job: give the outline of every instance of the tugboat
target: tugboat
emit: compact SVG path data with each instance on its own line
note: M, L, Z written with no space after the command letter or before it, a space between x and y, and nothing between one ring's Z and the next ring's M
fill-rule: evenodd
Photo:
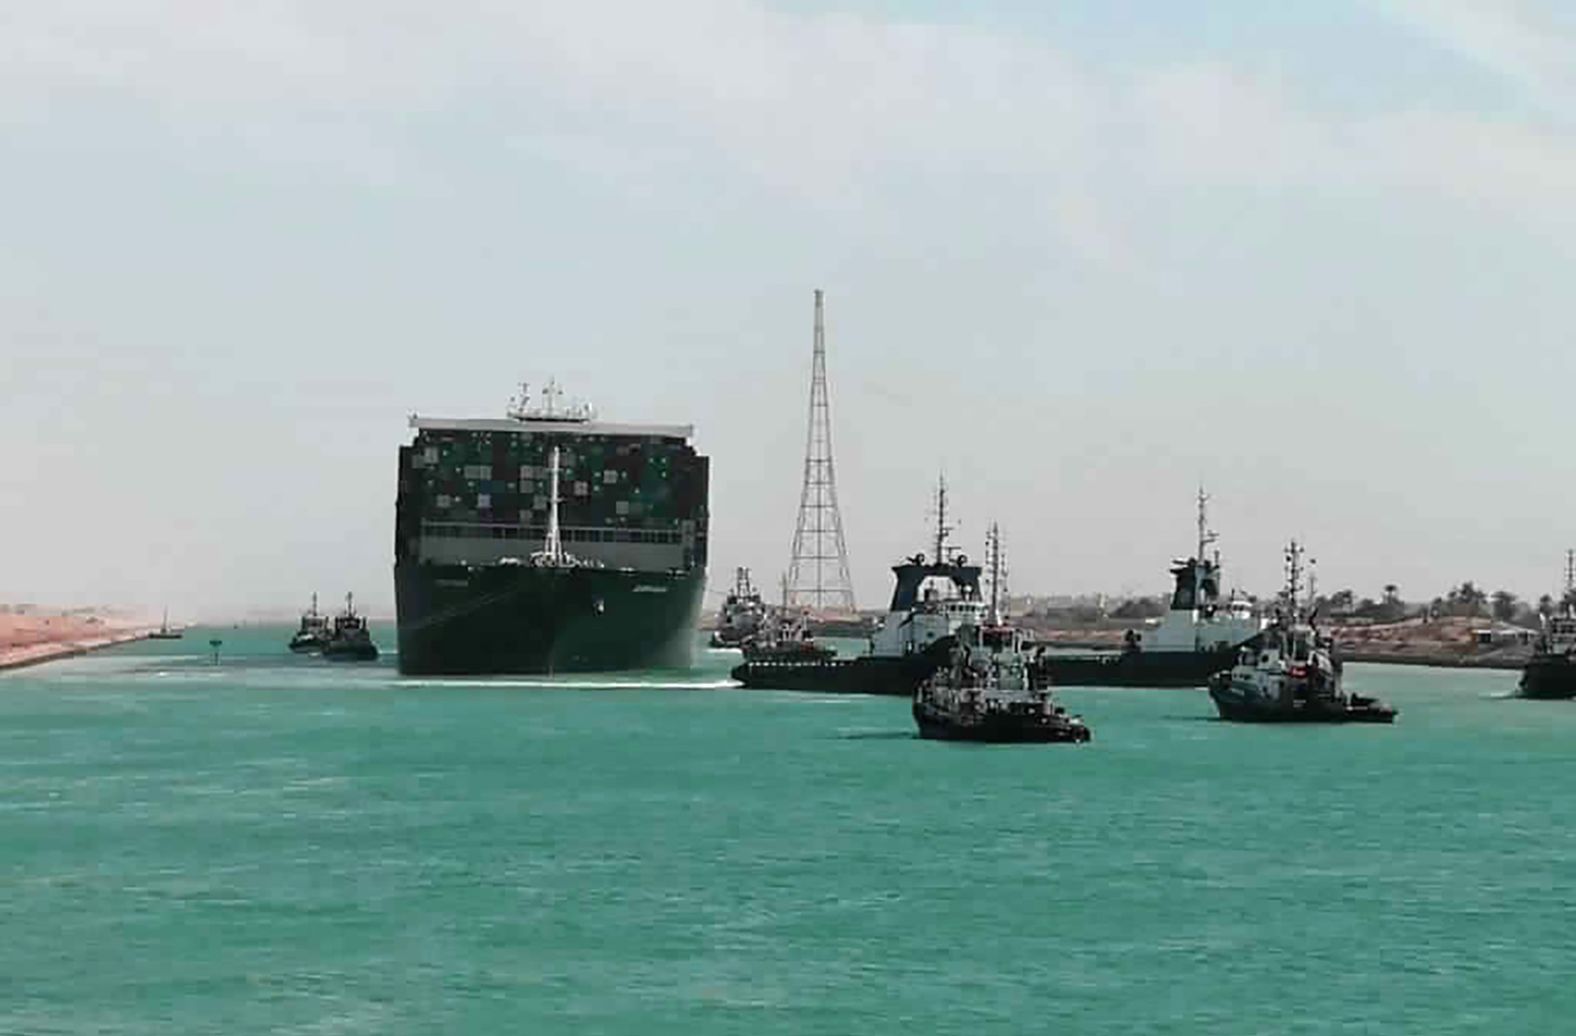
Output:
M740 567L736 569L734 587L727 595L720 610L718 627L711 635L710 646L716 648L731 648L740 646L760 630L768 615L768 609L760 594L751 583L749 568Z
M326 659L337 661L371 661L378 658L378 650L371 638L365 618L354 611L353 604L353 594L346 593L346 611L334 617L332 631L327 641L322 647L322 656Z
M952 528L946 524L947 495L944 480L938 488L935 553L930 560L921 552L892 567L896 582L886 618L870 637L866 652L851 658L822 657L780 659L772 656L752 657L748 650L744 662L732 670L731 677L749 688L913 696L920 683L947 662L954 634L965 624L980 625L986 607L980 592L981 569L945 543Z
M999 743L1080 743L1090 740L1091 733L1080 717L1071 715L1053 702L1050 691L1028 657L1024 632L1004 623L1001 616L1000 532L993 524L990 535L991 602L983 624L963 624L953 638L947 663L923 681L914 696L912 710L921 738Z
M168 621L168 612L166 607L163 614L160 629L147 633L147 639L156 640L175 640L183 638L183 631L179 628L170 628Z
M1311 621L1301 620L1299 602L1303 547L1293 539L1286 551L1288 578L1285 609L1270 626L1239 648L1236 665L1211 677L1208 690L1222 720L1275 723L1392 723L1398 711L1381 701L1342 691L1342 668L1332 656L1332 639L1319 633Z
M768 615L756 632L742 642L741 646L746 662L826 662L836 657L836 649L815 640L810 629L808 616L804 613L780 609Z
M310 653L322 650L331 638L332 634L327 617L319 613L317 593L313 593L310 609L302 614L299 628L289 641L289 649L296 653Z
M1255 614L1253 603L1235 592L1222 601L1222 568L1218 549L1210 559L1205 552L1219 537L1208 526L1206 509L1209 498L1200 488L1197 499L1197 549L1193 557L1173 560L1170 571L1175 583L1168 610L1157 628L1149 632L1127 631L1122 651L1081 654L1045 654L1039 661L1049 679L1062 686L1205 687L1211 675L1231 665L1238 647L1265 627Z
M1558 612L1544 618L1542 631L1535 644L1533 655L1523 669L1519 684L1519 696L1532 699L1569 699L1576 696L1576 637L1576 568L1576 554L1567 551L1566 590Z

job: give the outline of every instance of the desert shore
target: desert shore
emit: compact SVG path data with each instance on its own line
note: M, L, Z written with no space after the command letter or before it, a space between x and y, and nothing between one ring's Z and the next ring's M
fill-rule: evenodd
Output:
M1333 624L1323 627L1334 636L1339 657L1346 661L1460 668L1520 670L1531 655L1531 629L1524 638L1503 635L1489 643L1481 643L1477 631L1497 626L1502 634L1510 629L1484 618L1448 617L1427 621L1415 618L1391 624L1347 625ZM1123 629L1036 629L1037 640L1058 648L1086 650L1121 650Z
M121 643L142 639L154 628L145 623L78 613L0 613L0 672L73 656Z

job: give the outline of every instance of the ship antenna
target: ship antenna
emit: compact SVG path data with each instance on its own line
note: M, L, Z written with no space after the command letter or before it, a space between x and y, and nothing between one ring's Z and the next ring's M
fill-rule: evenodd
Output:
M1001 552L1001 542L999 525L993 521L987 535L987 551L990 568L990 596L987 623L993 626L1001 625L1003 597L1002 591L1004 575Z
M517 420L526 420L528 416L530 401L529 383L525 381L520 381L519 395L510 400L510 404L506 411L506 415Z
M311 614L315 617L318 613L318 594L314 591L312 595Z
M944 473L939 475L936 496L935 560L937 564L944 564L946 553L946 538L954 530L947 523L946 517L947 499L947 488Z
M559 522L559 511L560 447L554 444L550 459L550 507L544 552L545 560L551 564L560 564L563 559Z
M1206 548L1218 539L1218 534L1208 528L1207 507L1210 497L1200 484L1197 493L1197 527L1198 545L1195 557L1200 562L1204 562Z
M1299 598L1301 590L1302 570L1302 558L1305 548L1293 538L1285 551L1287 580L1286 593L1288 611L1291 623L1297 623L1299 616Z
M1576 589L1576 550L1567 549L1565 593L1568 600Z

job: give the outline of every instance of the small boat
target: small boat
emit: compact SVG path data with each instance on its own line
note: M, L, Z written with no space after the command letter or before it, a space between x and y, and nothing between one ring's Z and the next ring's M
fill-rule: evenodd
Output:
M769 615L755 633L744 639L740 645L747 663L821 663L832 661L836 655L836 649L820 643L813 638L806 614L780 610Z
M984 624L963 624L954 636L947 662L921 683L914 696L912 710L921 738L999 743L1078 743L1090 741L1091 732L1080 716L1070 715L1053 700L1049 683L1038 675L1042 670L1032 664L1024 632L1001 621L999 590L1001 566L999 534L993 525L989 544L992 585L991 603Z
M182 639L184 634L182 629L169 627L167 607L164 611L160 628L147 634L147 639L158 640L175 640Z
M302 614L299 627L289 642L289 649L296 653L310 653L322 650L331 638L332 634L328 618L319 612L317 594L313 593L310 609Z
M1267 628L1239 648L1235 666L1211 676L1207 689L1222 720L1271 723L1392 723L1398 711L1379 700L1345 692L1342 688L1342 667L1333 654L1333 640L1300 616L1298 599L1300 587L1302 547L1294 540L1286 550L1288 577L1285 608Z
M738 647L757 633L768 620L768 607L752 583L749 568L738 567L735 574L735 584L725 598L719 613L718 627L713 631L709 642L711 647L718 648Z
M334 617L332 630L328 640L322 647L322 654L325 659L337 661L371 661L378 658L378 650L371 638L365 618L354 611L353 594L346 593L346 611Z

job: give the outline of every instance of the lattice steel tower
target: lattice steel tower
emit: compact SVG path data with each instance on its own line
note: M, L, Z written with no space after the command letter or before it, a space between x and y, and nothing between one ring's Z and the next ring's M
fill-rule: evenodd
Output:
M814 337L809 415L801 495L787 581L786 601L793 606L854 611L855 603L836 492L831 440L831 425L825 365L825 342L823 316L823 291L814 291Z

